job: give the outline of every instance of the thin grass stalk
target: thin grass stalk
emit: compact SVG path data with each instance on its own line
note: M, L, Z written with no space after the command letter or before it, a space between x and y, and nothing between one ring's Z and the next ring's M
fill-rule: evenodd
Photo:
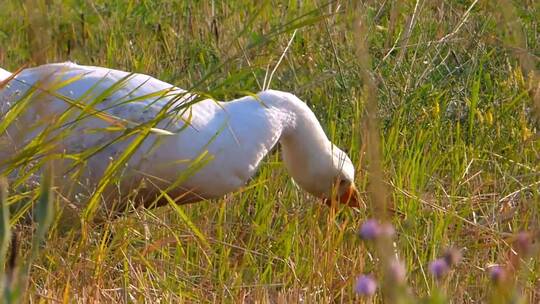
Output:
M7 199L8 197L8 183L6 178L0 176L0 273L3 273L10 241L11 237L10 219L10 215L8 203Z
M375 218L380 224L379 229L383 230L380 236L374 239L375 248L382 267L381 290L383 301L390 303L411 303L406 291L404 276L401 272L406 271L399 258L393 243L393 228L390 222L394 205L388 194L390 190L385 179L385 174L379 114L378 88L373 74L367 39L369 33L367 16L359 12L355 21L356 37L356 52L362 83L361 95L357 96L357 102L365 101L363 117L363 132L362 137L365 141L366 159L368 163L367 173L368 177L368 193L371 209ZM391 9L397 9L394 5Z

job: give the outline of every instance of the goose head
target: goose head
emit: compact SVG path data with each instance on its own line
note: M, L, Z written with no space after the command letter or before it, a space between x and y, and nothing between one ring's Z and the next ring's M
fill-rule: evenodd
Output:
M317 184L318 187L313 194L323 199L324 203L331 207L335 203L339 203L347 205L351 207L360 207L360 199L359 194L354 182L355 170L352 162L346 153L333 145L331 152L331 162L327 163L323 162L319 164L322 167L326 167L326 169L322 169L321 172L326 172L327 176L321 176L321 182Z
M298 185L306 191L313 195L322 199L325 204L332 206L338 203L344 204L353 207L360 207L361 200L357 189L354 182L355 170L352 162L346 153L333 145L327 154L320 151L314 154L321 154L311 158L305 157L312 164L305 166L303 170L297 170L290 168L295 166L287 157L287 152L284 153L285 161L293 174L293 178Z
M351 207L360 207L361 203L361 199L354 182L355 178L355 170L352 162L346 153L337 147L330 144L331 148L326 151L319 150L315 150L309 153L305 153L302 158L298 158L298 153L294 154L295 148L283 145L283 155L285 164L291 174L294 181L304 190L317 197L322 199L325 204L332 206L337 203L345 204Z
M332 205L334 201L354 207L360 207L360 199L359 194L354 182L355 178L355 170L352 162L348 155L337 147L333 147L332 152L332 163L329 171L332 172L335 177L332 181L330 190L324 193L323 198L326 204L330 206Z

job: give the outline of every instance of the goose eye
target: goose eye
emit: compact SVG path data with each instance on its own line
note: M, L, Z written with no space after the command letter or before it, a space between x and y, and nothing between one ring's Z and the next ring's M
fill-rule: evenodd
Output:
M343 178L339 178L339 188L341 188L348 187L350 183L350 182Z

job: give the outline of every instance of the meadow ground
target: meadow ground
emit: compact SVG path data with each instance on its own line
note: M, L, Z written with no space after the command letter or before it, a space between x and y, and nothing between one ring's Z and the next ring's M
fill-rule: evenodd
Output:
M24 303L87 303L259 302L263 303L324 302L349 303L361 301L383 302L385 291L365 300L354 292L355 277L365 272L381 278L380 250L361 241L356 233L364 220L381 214L376 207L385 202L394 206L390 219L397 231L392 250L406 263L408 292L418 298L427 298L442 291L451 303L482 303L488 301L493 290L487 270L491 264L507 265L516 232L537 230L540 218L540 141L537 115L540 111L538 87L540 2L530 0L494 0L322 1L255 1L54 0L0 1L0 66L13 71L22 66L70 60L80 63L146 73L184 88L193 88L224 100L259 90L284 53L272 79L271 88L292 92L311 105L332 140L349 153L358 168L357 184L367 205L363 210L340 209L335 212L295 187L280 162L278 150L266 160L259 173L244 189L218 200L174 208L136 211L82 237L80 232L62 233L54 222L43 245L32 251L32 229L19 235L21 263L34 253ZM540 303L540 266L538 260L522 258L516 289L530 303ZM449 247L461 248L464 259L441 281L430 276L427 265ZM33 198L36 192L9 191L7 202Z

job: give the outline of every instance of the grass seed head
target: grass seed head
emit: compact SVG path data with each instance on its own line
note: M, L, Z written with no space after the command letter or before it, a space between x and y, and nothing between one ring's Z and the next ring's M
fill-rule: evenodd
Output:
M458 264L461 260L462 259L462 255L460 250L455 248L450 248L446 250L443 256L443 258L449 267L453 267Z

